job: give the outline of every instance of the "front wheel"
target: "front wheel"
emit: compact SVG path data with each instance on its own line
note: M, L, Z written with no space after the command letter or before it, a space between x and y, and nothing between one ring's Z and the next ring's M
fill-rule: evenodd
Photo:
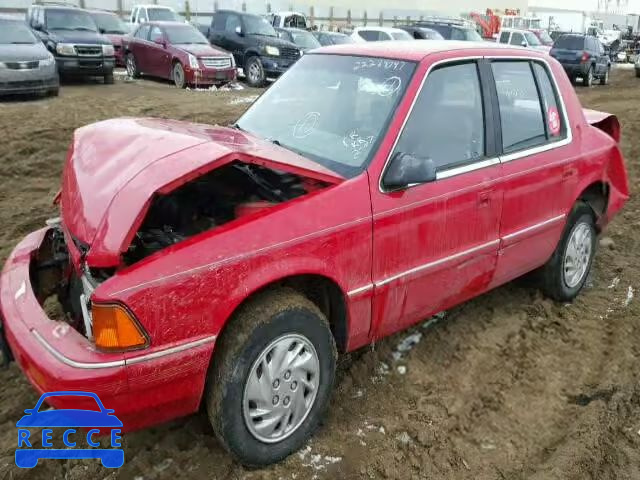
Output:
M184 89L186 86L186 82L184 70L180 62L176 62L173 67L172 76L175 84L177 88Z
M140 75L134 55L132 53L128 53L125 60L127 73L130 78L139 78Z
M107 84L114 84L114 77L113 73L109 73L109 74L104 75L104 83Z
M252 87L261 87L265 84L266 80L266 75L260 58L256 56L253 56L248 59L244 71L248 84Z
M320 310L304 296L290 289L279 289L262 293L245 304L227 327L216 348L207 386L207 406L209 417L218 438L228 451L244 465L256 467L270 464L281 460L301 447L316 429L328 405L334 379L337 356L335 342L326 319Z
M592 265L596 247L596 232L593 212L589 206L578 202L570 214L561 239L552 257L542 269L543 290L546 295L558 301L571 301L579 294L585 283Z
M608 66L604 74L601 78L600 81L600 85L608 85L609 81L610 69Z

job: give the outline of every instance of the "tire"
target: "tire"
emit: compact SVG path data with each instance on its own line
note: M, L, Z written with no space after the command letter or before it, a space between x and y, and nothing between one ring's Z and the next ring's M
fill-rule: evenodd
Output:
M609 83L610 67L607 67L607 69L605 73L600 79L600 85L608 85Z
M53 97L55 97L59 96L59 87L55 87L57 88L54 88L49 91L49 95Z
M244 68L244 72L246 80L249 86L257 88L265 85L266 81L266 75L263 68L260 58L256 56L251 56L247 61Z
M172 78L177 88L182 89L186 88L187 85L184 70L180 62L175 62L172 69Z
M542 269L542 290L549 297L561 302L572 301L579 293L587 280L595 255L597 234L596 234L594 214L590 207L580 201L575 206L569 216L561 239L554 253L551 258ZM567 264L567 254L570 248L579 253L580 267L576 267L576 276L571 275L572 270ZM588 236L581 241L581 234Z
M590 66L586 74L583 78L582 80L583 84L583 86L587 87L591 87L593 83L593 66Z
M635 72L635 76L638 78L640 78L640 69L636 69Z
M259 467L280 461L303 446L319 425L328 405L335 375L337 353L335 342L326 318L312 302L294 290L284 288L263 292L242 306L218 341L207 384L207 408L209 419L220 442L239 462L249 467ZM305 358L298 368L269 368L277 363L281 366L292 351L300 351L286 364ZM306 386L315 384L315 393ZM265 385L259 386L262 378L267 379ZM278 361L278 351L285 355ZM257 415L258 409L265 413ZM316 367L313 374L308 373Z
M135 79L140 77L140 72L138 69L136 61L133 53L128 53L125 58L125 62L127 73L130 77Z
M111 73L104 75L104 84L114 84L114 76L112 71Z

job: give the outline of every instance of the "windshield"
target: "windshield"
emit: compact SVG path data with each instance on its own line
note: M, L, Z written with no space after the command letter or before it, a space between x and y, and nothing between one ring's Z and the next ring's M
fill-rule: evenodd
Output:
M305 31L290 31L294 43L299 46L303 48L310 49L317 48L321 46L317 39L309 32Z
M108 34L125 34L128 30L124 23L120 18L115 15L107 13L92 13L92 17L98 28L102 32Z
M8 21L0 20L0 44L34 44L38 42L35 36L31 32L29 28L22 22L16 21Z
M263 35L268 36L277 37L276 31L273 27L265 18L254 15L245 15L243 19L247 36L248 35Z
M413 40L413 37L408 33L405 31L401 30L399 31L392 31L391 33L391 37L395 40Z
M540 46L541 44L537 36L534 34L530 32L524 32L524 35L527 40L529 46Z
M180 18L176 14L176 13L169 9L165 8L149 8L147 9L149 21L180 21Z
M310 54L303 57L262 95L237 122L237 127L294 151L346 177L355 176L366 167L379 142L383 139L388 123L405 91L415 69L414 62L355 56Z
M79 10L54 10L46 10L46 25L48 30L69 30L90 31L97 32L98 30L93 18L86 12Z
M536 33L543 45L549 46L553 45L553 40L551 37L546 31L543 30Z
M584 50L584 36L575 36L565 35L557 39L554 45L554 48L564 49L571 50Z
M177 25L165 26L164 29L170 43L173 44L207 44L209 43L202 33L192 26L187 24L182 25Z

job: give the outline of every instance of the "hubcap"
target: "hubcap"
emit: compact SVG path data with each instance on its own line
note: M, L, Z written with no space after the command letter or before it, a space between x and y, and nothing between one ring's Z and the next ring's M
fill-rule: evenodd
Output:
M261 76L261 70L259 65L255 62L254 62L250 65L248 73L251 80L255 82L259 80Z
M564 281L568 288L575 288L584 278L589 267L592 249L592 229L585 223L580 223L574 227L567 244L563 262L563 267Z
M180 87L183 83L183 74L182 70L179 65L176 65L174 69L174 75L175 83Z
M252 366L245 385L243 397L243 413L246 426L255 438L266 443L278 442L290 436L303 423L314 404L319 383L320 366L317 353L311 342L304 336L297 334L286 334L274 340L263 350Z
M134 77L133 76L135 72L135 65L134 60L131 56L127 58L127 72L130 77Z

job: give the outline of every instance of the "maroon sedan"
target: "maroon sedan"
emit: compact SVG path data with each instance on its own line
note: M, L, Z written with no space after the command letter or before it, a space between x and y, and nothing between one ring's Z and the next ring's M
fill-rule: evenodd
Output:
M101 34L105 35L113 44L116 63L116 66L125 66L125 61L122 46L123 38L128 32L128 28L121 18L111 12L100 10L90 10L90 14L95 22Z
M131 36L125 38L124 45L127 71L130 76L136 78L141 74L173 80L177 87L184 88L188 85L203 86L227 83L236 79L236 68L233 56L228 52L211 46L205 37L193 25L177 22L149 22L139 26Z

